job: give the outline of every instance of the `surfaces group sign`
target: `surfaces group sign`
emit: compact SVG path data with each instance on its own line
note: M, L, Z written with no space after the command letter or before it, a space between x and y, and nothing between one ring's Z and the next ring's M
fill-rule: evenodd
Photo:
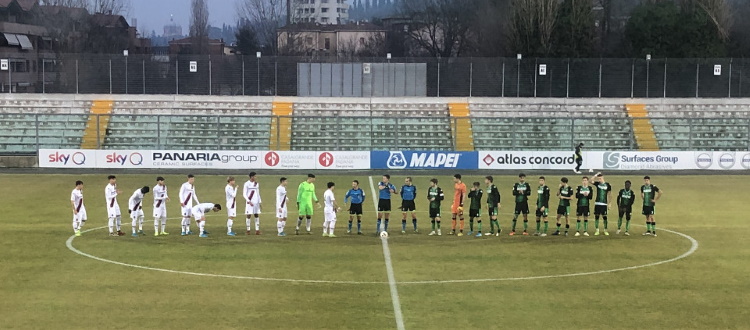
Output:
M476 169L477 159L477 152L438 152L416 151L373 151L371 154L371 168L374 169Z
M608 170L644 170L642 169L656 170L691 169L696 165L692 164L693 152L641 152L610 151L606 152L588 152L587 156L595 160L601 159L602 166L597 168Z

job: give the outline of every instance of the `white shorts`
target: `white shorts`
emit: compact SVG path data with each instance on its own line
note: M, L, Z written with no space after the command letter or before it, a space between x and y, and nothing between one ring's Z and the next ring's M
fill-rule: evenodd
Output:
M135 211L131 211L130 216L131 219L137 219L144 216L143 210L141 209L139 209Z
M167 217L167 213L165 205L162 205L162 206L154 208L153 216L158 219Z
M81 207L81 208L78 213L73 215L73 221L77 222L82 221L86 221L87 219L87 215L85 207Z
M236 207L234 208L230 208L227 204L227 213L228 217L235 217L237 216L237 212Z
M185 218L187 218L191 216L192 214L192 205L189 204L185 206L180 207L182 208L182 216Z
M285 207L281 209L281 211L280 213L278 208L276 211L276 217L279 218L287 218L288 212L287 208Z
M108 217L111 218L119 217L121 216L121 212L119 207L116 203L114 207L107 207L107 209Z
M203 212L199 210L192 210L192 215L196 221L202 220L201 219L205 216L204 212Z
M336 221L337 217L336 212L332 209L325 209L324 211L325 221Z
M246 206L245 215L258 214L260 214L260 205L256 203L252 206L249 205L251 204L246 204Z

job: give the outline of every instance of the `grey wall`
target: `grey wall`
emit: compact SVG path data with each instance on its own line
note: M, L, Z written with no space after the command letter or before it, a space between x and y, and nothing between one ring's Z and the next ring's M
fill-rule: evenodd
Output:
M329 97L411 97L426 96L426 83L427 67L425 63L298 63L298 96Z

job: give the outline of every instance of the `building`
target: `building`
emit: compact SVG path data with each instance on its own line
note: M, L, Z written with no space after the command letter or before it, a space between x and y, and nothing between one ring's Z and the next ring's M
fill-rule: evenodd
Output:
M151 46L150 39L139 37L135 26L131 26L124 17L120 15L104 14L95 14L91 16L92 29L89 33L89 38L96 36L108 39L100 43L98 47L106 53L120 54L124 50L128 50L130 54L151 54ZM106 44L106 48L101 47Z
M33 92L42 88L43 83L51 83L55 78L52 69L55 57L53 50L53 42L46 27L36 24L34 12L38 7L37 0L0 0L0 52L3 58L9 61L8 71L2 71L7 78L0 80L0 92Z
M184 36L182 30L182 26L174 22L173 16L171 14L170 19L170 23L164 26L163 29L163 37L168 39L168 40L181 38Z
M375 56L380 53L384 52L385 47L386 29L370 23L353 23L338 25L303 23L288 25L277 30L278 50L279 54L293 55L353 56L358 55Z
M288 12L288 24L303 23L338 24L347 24L349 16L349 6L346 0L287 0Z
M195 45L197 41L190 37L169 41L169 55L192 54L199 54L202 52L194 50L195 47L201 47ZM203 54L214 55L223 55L225 52L225 45L224 40L204 38L201 42L207 49Z

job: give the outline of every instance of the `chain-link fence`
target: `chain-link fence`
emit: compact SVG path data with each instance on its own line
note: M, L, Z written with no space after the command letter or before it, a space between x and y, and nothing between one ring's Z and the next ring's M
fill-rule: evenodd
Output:
M0 73L1 91L7 93L17 92L38 93L161 94L298 96L298 63L426 63L426 95L432 97L552 97L575 98L729 98L750 97L750 59L605 59L483 58L369 58L348 59L332 57L261 57L249 56L133 55L129 56L84 54L39 55L1 54L0 58L9 60L9 70Z

